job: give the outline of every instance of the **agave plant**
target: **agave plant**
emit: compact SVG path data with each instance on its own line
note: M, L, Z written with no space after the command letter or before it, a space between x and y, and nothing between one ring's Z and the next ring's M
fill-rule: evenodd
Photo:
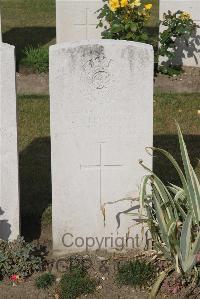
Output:
M179 142L184 171L182 171L179 165L170 153L160 148L152 148L153 151L157 151L164 155L175 168L180 179L182 186L180 187L172 184L167 186L160 180L158 176L145 166L141 160L140 163L149 173L143 177L140 189L140 196L139 196L141 212L145 217L151 232L154 243L155 249L161 251L165 258L172 262L172 266L160 275L152 289L150 298L154 298L162 282L168 273L174 270L183 275L187 275L193 271L197 274L196 266L197 260L197 255L200 251L200 184L190 161L181 130L177 123Z

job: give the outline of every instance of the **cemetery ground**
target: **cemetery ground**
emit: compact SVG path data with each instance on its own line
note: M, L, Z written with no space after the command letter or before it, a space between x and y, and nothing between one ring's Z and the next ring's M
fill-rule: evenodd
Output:
M19 95L17 103L18 107L19 152L21 203L22 234L26 240L33 243L47 248L47 255L45 258L49 263L47 269L51 269L52 273L56 273L57 281L52 286L46 290L38 290L35 286L35 279L38 275L34 275L23 282L16 283L14 287L9 279L0 285L1 298L56 298L58 281L62 273L56 270L55 261L51 254L51 173L50 150L49 106L49 97L46 95ZM200 93L192 94L154 94L154 145L169 150L177 159L180 163L179 147L174 120L175 119L179 122L183 131L193 165L200 178L199 150L200 144ZM91 255L92 263L92 267L89 271L90 275L98 281L95 293L87 296L87 298L147 298L147 291L135 289L131 286L124 285L120 286L116 281L116 270L115 266L117 261L132 260L138 252L121 256L120 254L112 255L100 252ZM156 155L154 158L154 169L164 181L178 183L180 183L175 181L176 176L172 167L169 166L166 160ZM109 262L108 272L99 268L103 259ZM199 290L197 287L194 298L198 298ZM158 298L163 298L167 295L161 292ZM173 298L171 293L168 298ZM144 257L149 261L150 257Z
M53 298L60 299L58 287L61 275L61 270L66 270L66 263L60 263L60 268L56 267L56 261L52 253L51 210L51 164L50 131L49 99L48 92L48 74L34 74L23 66L24 51L27 46L46 48L50 45L55 43L55 2L51 0L1 0L3 20L3 40L8 43L16 45L18 96L17 102L18 112L19 154L20 198L21 222L21 233L25 240L40 247L44 255L45 262L43 270L52 272L56 276L56 280L47 290L36 289L35 280L41 274L35 274L24 280L16 278L0 281L0 298L40 298ZM190 93L194 92L200 92L200 81L199 70L189 69L178 77L169 78L160 74L155 80L156 93L154 97L154 146L166 149L175 156L176 160L181 163L177 133L174 120L178 121L184 134L185 140L188 148L192 163L199 178L200 174L199 152L200 142L200 93ZM125 298L144 299L148 297L148 289L144 290L116 282L117 264L137 259L149 262L152 258L151 252L140 256L137 251L125 255L100 252L90 254L84 253L83 258L90 259L92 265L88 271L90 275L96 282L93 294L80 296L80 298ZM171 182L178 184L174 170L163 157L156 155L153 160L155 172L166 182ZM154 0L153 13L151 20L147 29L156 35L158 31L158 1ZM166 293L166 289L162 288L158 298L176 298L178 296ZM154 265L159 272L168 265L164 262L160 264L157 260ZM147 279L143 278L146 286L155 275L153 271ZM200 289L197 287L192 298L199 298ZM183 288L181 293L178 286L178 295L184 296L187 290ZM172 286L168 285L168 289L173 288L173 280L177 278L171 275ZM109 266L105 269L101 267L104 262ZM176 93L162 93L171 91ZM78 257L74 256L75 262Z
M49 97L45 95L22 95L18 97L18 114L19 120L18 124L19 138L19 147L20 181L21 203L22 227L22 233L28 241L39 239L42 227L51 222L51 218L49 206L51 203L51 172L50 149L50 131L49 108ZM200 94L156 94L154 97L154 145L168 150L180 161L178 140L174 120L178 121L184 133L190 156L197 172L200 174L199 163L198 165L200 141ZM166 181L172 181L175 176L173 172L173 168L166 169L167 164L165 160L155 156L154 161L154 170ZM31 226L34 226L32 231Z

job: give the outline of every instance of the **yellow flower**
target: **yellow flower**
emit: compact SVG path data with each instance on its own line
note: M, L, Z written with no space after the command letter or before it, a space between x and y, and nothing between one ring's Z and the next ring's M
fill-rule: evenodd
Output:
M134 7L138 7L141 6L141 0L136 0L134 1L130 4L131 9L132 8L133 10Z
M145 7L146 10L150 10L152 8L152 4L150 3L148 4L146 4Z
M128 4L128 0L121 0L121 7L126 7Z
M120 5L119 0L109 0L109 4L110 10L114 12L115 11L120 7Z
M182 20L189 20L191 18L190 14L186 12L182 12L179 18Z
M141 6L141 1L139 0L135 0L134 3L135 6L137 7Z

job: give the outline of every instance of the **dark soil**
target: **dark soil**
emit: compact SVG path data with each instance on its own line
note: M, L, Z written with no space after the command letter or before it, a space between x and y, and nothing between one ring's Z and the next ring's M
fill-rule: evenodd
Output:
M116 281L116 275L118 266L128 260L132 260L139 257L148 260L152 259L153 252L145 253L137 251L130 251L126 253L120 253L94 252L89 254L83 253L79 255L67 256L60 258L53 256L50 251L48 258L47 256L48 264L47 271L51 271L56 277L56 282L52 287L46 290L38 290L35 286L35 279L39 274L34 275L23 282L17 283L15 285L8 279L3 281L0 285L0 299L11 299L9 298L17 299L48 299L46 298L54 299L52 298L59 299L58 292L58 285L62 274L70 269L70 258L72 258L72 263L77 265L83 265L83 261L86 268L87 267L89 275L97 281L97 285L95 293L78 297L78 299L82 299L86 298L91 299L148 299L150 287L149 281L144 282L145 289L136 289L131 286L125 286L127 285L120 286ZM172 293L167 293L165 289L162 286L160 294L156 298L161 299L167 298L170 299L183 299L186 292L184 288L175 295ZM186 298L200 298L200 288L195 288L195 295ZM45 238L44 234L39 243L45 244ZM161 268L168 266L164 263ZM173 281L173 276L169 279Z
M177 76L171 77L162 74L158 74L155 78L154 84L154 88L155 92L164 93L196 93L200 92L200 68L185 67L183 73Z
M196 93L200 92L200 68L184 67L184 73L177 76L171 77L161 74L157 74L154 80L154 91L160 93ZM37 74L32 73L28 70L20 70L23 72L17 74L17 90L18 94L49 94L49 81L48 74Z
M124 286L120 287L115 281L115 275L118 262L122 262L127 259L133 256L137 253L129 253L128 255L114 254L115 255L102 252L98 254L82 255L85 260L89 259L90 263L90 267L88 271L91 277L96 279L97 285L95 293L90 295L84 296L80 296L79 299L82 299L86 297L90 299L111 299L148 299L148 291L142 290L137 290L132 287L128 286ZM5 280L0 286L0 299L8 299L12 298L19 299L33 299L37 298L40 299L55 298L57 299L56 295L57 293L56 289L63 272L69 269L69 264L67 258L63 259L56 259L52 256L53 257L49 257L49 269L57 277L55 285L48 290L38 290L35 286L34 282L37 275L33 276L29 279L23 282L19 283L14 286L12 284L9 280ZM76 256L74 260L76 263ZM77 261L80 257L79 255ZM104 269L104 264L106 266Z
M17 93L22 95L25 94L27 95L32 94L48 95L49 93L49 81L48 74L41 74L31 73L33 74L28 73L24 74L25 73L17 73L16 79L17 85Z

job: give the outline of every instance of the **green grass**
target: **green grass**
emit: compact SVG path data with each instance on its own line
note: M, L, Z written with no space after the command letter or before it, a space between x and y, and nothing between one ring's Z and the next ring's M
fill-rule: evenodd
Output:
M136 259L136 260L126 262L120 266L119 265L118 271L116 277L117 282L121 285L130 285L134 287L142 287L142 286L146 287L150 285L155 276L155 269L151 263L146 263L148 262L140 260L142 261Z
M26 46L31 46L35 47L40 46L46 46L50 44L55 43L56 32L55 25L56 21L55 16L55 0L1 0L1 11L2 23L3 41L12 44L16 46L16 51L17 65L24 56L23 52Z
M18 125L19 137L19 148L20 152L25 151L29 145L33 142L38 139L49 138L50 134L50 129L49 100L49 96L37 95L23 95L18 97L18 119L19 127Z
M154 125L155 123L154 130L154 134L172 134L176 133L176 127L174 123L175 118L180 124L184 133L188 135L188 134L199 135L200 133L200 115L198 115L198 110L200 110L200 94L158 94L154 96Z
M53 285L53 284L55 281L56 277L51 273L47 272L48 273L44 273L39 276L35 279L35 286L39 289L46 289Z
M33 72L40 73L46 72L46 74L49 70L49 49L45 47L40 47L34 48L30 46L28 47L26 47L24 52L25 56L22 60L21 63L32 70Z
M42 26L55 26L55 0L1 0L1 8L2 20L3 32L4 32L11 28L19 27Z
M94 279L90 278L90 277L87 272L82 270L82 269L77 268L75 269L74 269L70 272L66 272L62 277L59 286L60 292L59 290L60 298L63 299L74 299L78 297L79 296L94 293L97 283Z
M180 152L175 123L174 120L176 119L179 123L183 132L188 149L191 160L194 167L200 179L200 163L197 161L200 157L200 114L198 114L198 110L200 110L200 94L163 94L154 96L155 103L154 104L154 145L158 146L170 151L181 164ZM167 160L157 155L154 158L154 169L160 176L163 180L178 183L176 179L176 174L173 168L168 165Z
M23 221L22 225L30 235L30 228L31 218L40 226L41 218L46 219L45 223L51 219L50 211L51 197L51 172L50 149L49 100L48 96L36 96L18 96L19 132L20 172L21 209ZM200 108L200 94L164 94L154 96L154 145L167 149L181 162L179 151L178 141L174 119L180 123L182 129L192 162L200 178L200 166L197 159L200 159L200 116L197 112ZM176 174L165 159L156 156L154 159L154 169L165 181L176 182ZM33 229L36 238L40 232L40 227L37 232L34 226ZM43 214L46 209L46 213Z
M19 143L19 161L20 191L22 226L22 232L28 241L39 237L41 230L41 220L44 212L51 203L51 170L50 147L50 133L49 104L49 100L47 96L20 96L18 99L18 121Z

